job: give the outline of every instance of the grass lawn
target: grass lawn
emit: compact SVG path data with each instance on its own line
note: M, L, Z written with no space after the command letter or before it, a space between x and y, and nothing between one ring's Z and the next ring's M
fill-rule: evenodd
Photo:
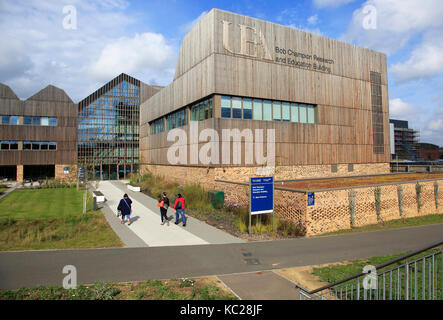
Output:
M83 191L72 188L16 190L0 200L0 205L3 209L0 213L0 251L19 250L84 248L111 247L123 247L122 243L118 237L113 231L100 211L92 211L92 198L89 194L87 213L83 215Z
M204 277L206 278L188 279L174 279L165 281L155 280L148 280L144 282L122 283L96 283L90 286L79 286L75 289L66 290L62 287L37 287L29 289L9 290L0 290L0 300L236 300L237 298L214 277Z
M331 235L351 233L356 232L365 232L370 231L385 230L401 228L419 226L425 225L438 224L443 223L443 214L435 214L433 215L428 215L420 217L414 217L403 219L399 219L388 221L378 224L371 225L360 227L356 227L351 229L347 229L320 235L319 236Z
M377 266L407 254L408 252L398 254L373 257L365 259L361 259L334 265L323 267L314 267L312 274L319 277L323 282L333 283L344 279L348 277L362 272L364 266L369 265ZM441 255L438 255L436 259L436 269L441 271L436 272L437 278L436 282L438 290L436 290L438 299L442 299L442 276L441 272L442 264L442 260ZM420 262L417 267L417 272L418 278L417 287L419 288L418 293L419 298L421 297L422 287L422 267ZM426 251L407 259L409 261L411 261L427 255L434 252L442 250L441 249L434 249ZM377 270L377 274L384 270L388 270L395 267L404 264L405 260L399 262L391 265L381 270ZM426 270L425 268L426 281L428 281L428 262L426 262ZM397 279L397 272L393 272L393 278L394 284ZM404 282L404 273L401 276L401 281ZM410 266L412 272L413 272L412 266ZM415 274L411 272L411 278L413 274ZM388 284L386 282L386 289Z

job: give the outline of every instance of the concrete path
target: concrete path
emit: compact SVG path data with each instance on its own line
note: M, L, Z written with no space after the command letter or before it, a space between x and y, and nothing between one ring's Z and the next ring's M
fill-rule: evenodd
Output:
M148 246L152 247L161 246L180 246L209 244L240 243L245 242L194 218L189 217L185 228L180 222L179 226L174 224L175 218L175 212L171 207L168 211L168 215L170 220L170 225L161 225L161 221L159 209L156 205L157 201L142 193L129 191L124 183L117 181L101 181L97 189L102 192L107 200L104 205L110 211L114 213L115 221L119 221L116 214L118 204L124 193L127 193L133 202L132 205L133 213L131 216L131 225L122 225L131 231ZM125 235L120 235L117 228L113 228L123 241ZM131 247L140 246L139 244L133 245L131 240Z
M21 251L13 252L0 252L0 288L10 289L40 285L61 285L65 276L62 272L64 266L73 265L77 268L78 284L89 284L100 280L110 282L143 281L147 279L165 279L253 272L277 269L321 264L404 252L419 249L443 239L443 224L426 226L310 238L274 241L205 245L102 249Z
M228 275L218 276L218 279L226 286L239 298L243 300L299 300L299 292L294 283L273 271L265 271L263 272L258 272Z

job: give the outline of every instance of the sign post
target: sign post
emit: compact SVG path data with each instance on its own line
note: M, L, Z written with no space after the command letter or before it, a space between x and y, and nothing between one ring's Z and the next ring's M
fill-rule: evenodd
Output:
M274 202L274 177L259 177L257 178L250 178L249 189L250 199L249 226L249 235L251 235L251 227L252 215L271 213L273 213L273 231L275 232Z

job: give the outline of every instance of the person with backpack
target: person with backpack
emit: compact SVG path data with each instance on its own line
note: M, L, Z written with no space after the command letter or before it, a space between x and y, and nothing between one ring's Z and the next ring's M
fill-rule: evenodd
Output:
M132 213L132 209L131 207L132 201L127 194L124 194L123 199L121 199L117 208L117 210L121 212L122 219L121 223L124 224L125 222L125 217L128 222L128 227L131 223L130 218L130 214Z
M184 228L186 225L186 218L184 210L185 210L185 201L184 196L183 198L181 194L178 194L176 199L175 201L174 208L176 211L175 216L176 214L176 219L175 224L178 224L179 220L179 216L181 215L183 226Z
M165 221L169 227L169 220L167 216L167 210L170 204L166 192L163 192L163 193L160 198L157 205L160 207L161 219L161 225L164 225Z

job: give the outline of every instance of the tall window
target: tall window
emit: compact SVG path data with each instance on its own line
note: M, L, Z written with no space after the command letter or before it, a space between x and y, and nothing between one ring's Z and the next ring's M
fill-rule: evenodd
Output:
M226 118L231 118L231 100L229 96L222 96L221 99L221 117Z
M290 121L290 104L286 102L283 102L282 105L282 121L286 121L286 122Z
M278 101L274 101L273 104L273 120L276 121L281 121L281 102Z
M307 120L308 120L307 122L312 124L315 123L315 114L314 107L310 105L308 105L307 108Z
M244 98L243 101L243 119L252 119L252 100L247 98Z
M263 120L263 114L262 110L263 110L262 104L262 100L258 99L254 99L253 102L253 119L256 120Z
M241 111L242 105L242 99L239 97L232 97L232 118L241 119L242 117L242 109Z
M272 102L268 100L264 100L263 105L263 120L270 121L272 120Z
M372 114L373 143L373 152L377 154L384 154L384 127L383 118L382 101L381 78L381 74L376 72L370 72L371 90Z
M299 122L299 111L298 104L294 103L291 103L291 122Z
M300 104L299 107L299 122L302 123L307 123L307 112L306 105L304 104Z

